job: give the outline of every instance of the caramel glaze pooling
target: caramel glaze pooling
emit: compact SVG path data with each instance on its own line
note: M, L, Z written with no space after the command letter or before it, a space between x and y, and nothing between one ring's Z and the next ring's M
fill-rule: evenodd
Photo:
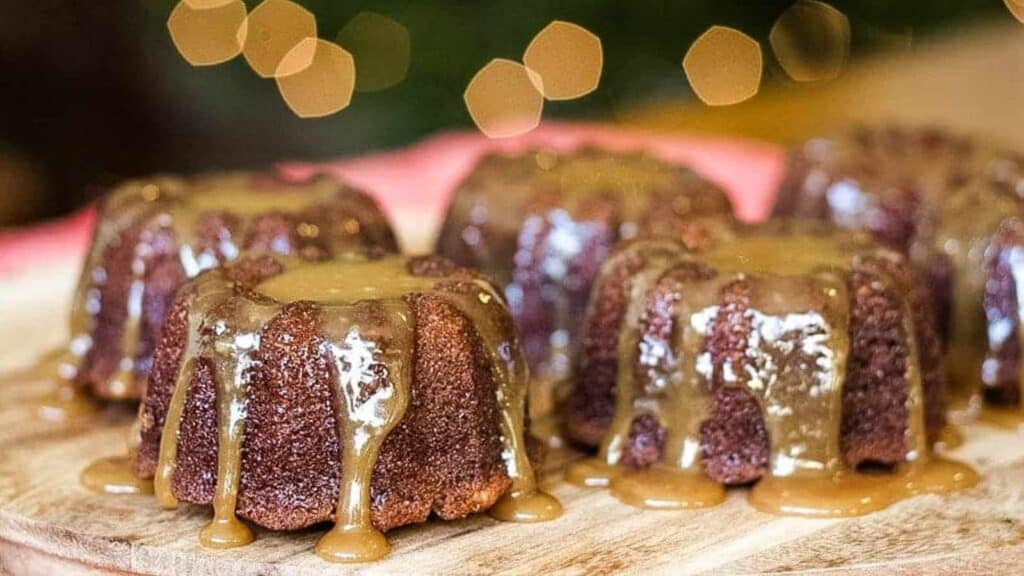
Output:
M82 363L93 347L92 329L102 306L101 288L106 282L105 255L123 241L127 230L140 226L130 267L131 276L121 328L120 359L115 372L103 385L104 395L113 398L128 398L137 394L136 375L140 370L137 362L149 360L140 356L140 331L144 320L147 277L156 254L154 243L167 242L160 237L172 229L178 246L177 256L185 278L190 278L223 262L234 260L246 246L243 231L246 221L270 214L303 215L314 214L317 206L337 204L344 189L328 178L319 178L305 184L289 184L266 177L238 173L205 176L186 181L170 176L126 184L113 193L102 205L91 245L74 298L70 320L71 342L57 364L59 387L55 394L41 403L39 410L44 417L62 419L93 411L95 406L79 393L77 380ZM322 237L320 228L312 218L296 225L294 239L281 238L260 249L278 253L297 253L327 250L351 245L347 238ZM200 237L203 219L229 215L224 224L228 230L215 240ZM353 237L360 233L361 223L354 218L345 224L345 233Z
M905 376L908 388L905 462L892 473L869 475L847 468L840 452L843 389L849 348L850 298L848 280L854 266L869 267L876 251L854 235L780 235L748 232L696 255L671 242L635 244L625 250L643 251L644 265L629 286L629 303L620 332L615 412L596 458L572 465L566 476L573 483L588 486L609 485L613 495L628 504L651 508L688 508L710 506L725 500L724 487L705 476L701 459L701 425L708 417L710 386L743 386L758 401L769 438L768 472L752 490L748 499L756 508L773 513L821 517L853 516L877 510L903 498L923 492L944 492L974 485L978 477L968 467L932 456L926 439L921 375L917 369L915 335L908 309L902 330L911 347ZM666 432L662 462L646 470L630 470L622 460L635 420L651 415ZM685 281L671 308L673 327L669 339L661 340L642 331L649 294L658 281L675 274ZM743 354L715 362L708 350L711 328L717 321L732 326L750 326ZM735 308L726 296L738 281L748 286L749 307L743 312Z
M370 481L379 450L388 433L401 421L411 398L414 320L408 297L425 292L444 298L471 319L488 352L501 416L500 429L511 490L493 507L492 515L506 521L540 521L556 517L561 509L556 499L538 490L524 443L525 396L528 376L514 333L489 322L494 306L506 306L487 281L474 280L471 292L450 290L444 278L413 275L408 269L408 259L390 256L375 260L347 255L335 261L300 265L289 264L287 269L250 289L231 282L220 269L208 272L195 279L189 295L189 337L163 430L154 484L157 501L169 509L178 503L170 488L177 459L177 440L192 374L200 360L213 364L217 389L218 443L217 483L213 501L214 517L201 534L201 544L212 548L243 545L252 540L252 532L235 516L245 424L247 376L259 351L261 329L286 306L301 301L316 303L321 313L322 353L329 357L336 389L337 432L341 446L340 479L334 526L316 545L318 555L334 562L366 562L386 555L390 547L385 537L371 523ZM371 310L383 308L383 322L363 323Z

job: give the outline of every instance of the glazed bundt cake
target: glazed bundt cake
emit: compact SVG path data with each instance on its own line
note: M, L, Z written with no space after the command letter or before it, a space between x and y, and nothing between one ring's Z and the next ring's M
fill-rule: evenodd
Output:
M289 254L306 259L319 259L344 250L371 246L397 251L395 237L381 212L371 197L324 177L301 183L284 182L270 175L239 173L201 176L187 179L165 177L127 183L115 190L101 205L93 239L75 296L71 321L71 342L59 368L66 385L63 392L85 389L100 397L112 399L138 399L143 388L160 327L175 291L183 281L223 262L234 260L243 252Z
M437 257L410 258L349 254L327 262L307 263L276 257L246 259L203 274L183 287L172 307L156 353L150 382L140 409L140 439L134 467L138 476L153 477L156 496L164 507L174 507L178 501L214 506L214 517L201 536L205 546L225 547L248 543L252 534L237 516L273 530L295 530L333 519L335 526L318 544L318 553L332 561L368 560L385 554L389 546L381 533L398 526L425 521L431 513L448 520L488 509L500 520L539 521L559 515L559 502L537 490L532 465L525 448L524 421L528 373L505 302L488 280Z
M688 224L696 219L711 216L731 220L731 206L725 194L691 170L638 153L620 154L589 147L566 155L535 149L515 156L493 155L484 157L455 191L435 251L459 264L483 270L503 287L518 327L533 374L548 380L566 376L592 280L598 268L618 240L634 237L640 232L688 239L692 231Z
M1018 299L1021 243L1024 226L1024 158L937 130L888 127L856 127L833 137L812 139L792 152L788 173L778 192L775 216L826 219L841 226L868 230L879 240L904 253L928 274L938 315L937 324L948 348L947 364L954 396L963 400L977 392L979 379L985 399L994 404L1020 406L1023 366L1021 362L1022 312Z
M867 236L791 223L758 230L738 229L731 240L715 242L696 252L672 240L640 240L624 245L604 264L596 281L583 329L582 347L566 406L568 438L577 443L600 449L597 457L572 466L568 478L581 485L608 485L625 502L656 507L685 507L714 504L724 498L723 486L757 482L750 499L759 508L775 512L827 516L865 513L915 491L940 491L970 484L975 475L967 468L930 455L930 446L944 425L943 387L939 345L923 293L902 256L874 244ZM855 471L865 465L900 466L898 473L870 476Z

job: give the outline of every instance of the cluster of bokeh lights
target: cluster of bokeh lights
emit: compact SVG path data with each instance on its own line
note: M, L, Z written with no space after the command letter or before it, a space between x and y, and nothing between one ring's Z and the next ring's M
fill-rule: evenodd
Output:
M365 11L357 15L338 34L337 43L319 38L316 19L310 11L290 0L264 0L249 13L241 0L181 0L172 11L167 23L171 39L181 56L193 66L211 66L229 61L241 54L252 70L261 77L274 80L284 101L295 114L304 118L322 117L339 112L348 106L356 89L368 91L379 90L398 84L404 79L409 66L410 46L408 31L399 23L383 15ZM357 59L367 73L357 81L356 68ZM351 46L355 54L345 49L343 45Z
M167 22L172 41L184 59L196 67L225 63L241 54L256 75L274 80L284 101L300 117L322 117L347 108L355 91L370 92L386 89L402 82L408 73L411 55L410 33L401 23L375 12L360 12L343 27L333 42L319 37L315 15L291 0L264 0L248 13L243 0L180 0ZM540 124L545 102L578 99L598 89L604 63L602 42L594 33L574 23L555 20L538 32L526 47L521 60L492 59L475 74L462 94L468 113L481 132L492 138L512 137L528 132ZM766 41L779 68L794 82L827 82L841 75L850 54L851 30L849 19L838 9L820 0L797 0L775 20ZM683 72L697 98L709 106L728 106L746 101L758 93L766 65L761 43L738 29L712 25L692 43L682 60ZM1010 13L1024 23L1024 0L1003 0Z
M591 32L580 26L569 22L553 21L535 36L525 50L522 63L506 59L493 59L477 72L469 83L464 93L464 100L470 116L480 131L491 138L505 138L523 134L535 128L541 120L545 100L568 100L583 97L598 88L603 67L603 51L600 39Z

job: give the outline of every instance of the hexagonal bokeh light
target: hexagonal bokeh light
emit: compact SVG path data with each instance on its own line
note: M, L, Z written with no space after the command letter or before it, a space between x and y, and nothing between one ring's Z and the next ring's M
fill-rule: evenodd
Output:
M337 40L339 44L351 52L357 63L359 70L356 80L356 91L369 92L383 90L398 84L405 79L410 64L411 46L409 31L399 22L379 13L364 11L353 17L338 34Z
M520 63L505 59L492 59L473 77L464 93L464 100L470 115L479 129L490 138L504 138L524 134L539 125L544 103L544 97L537 87L543 81Z
M758 92L763 69L763 59L759 43L739 30L722 26L712 26L691 45L683 60L684 71L696 95L708 105L719 106L735 104L751 98Z
M246 8L242 0L232 0L226 4L211 8L196 9L184 0L176 5L168 19L167 26L173 43L183 58L193 66L206 66L218 64L230 60L240 53L247 37Z
M828 4L815 0L798 0L776 20L769 35L770 45L780 65L791 78L798 81L818 81L832 79L839 75L848 57L851 37L849 20L843 13Z
M289 0L265 0L250 12L248 20L248 37L243 49L243 54L252 69L259 75L265 78L298 73L312 64L317 47L315 43L303 42L309 38L315 38L317 34L316 20L313 14L298 4ZM286 54L290 54L289 66L285 67L280 66ZM294 52L295 47L302 45L303 49L298 52Z
M351 54L336 44L318 38L307 38L299 43L281 59L276 77L277 86L287 105L299 116L305 118L316 118L336 113L349 105L354 89L356 77L354 60ZM312 61L298 72L281 72L298 69L310 53L314 54Z
M1005 5L1009 11L1016 19L1022 23L1024 23L1024 0L1004 0Z
M603 52L600 39L590 31L573 23L555 20L544 28L532 39L523 56L523 63L543 81L537 86L548 100L564 100L577 98L592 92L598 87L603 67Z

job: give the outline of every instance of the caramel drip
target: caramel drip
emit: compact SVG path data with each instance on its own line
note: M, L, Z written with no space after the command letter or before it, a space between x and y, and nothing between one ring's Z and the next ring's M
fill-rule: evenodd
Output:
M699 254L677 253L676 258L647 257L645 268L633 277L619 342L619 371L616 384L617 406L598 458L576 463L566 475L571 482L589 486L610 485L613 494L628 505L676 509L715 505L724 499L724 489L704 476L700 461L701 425L708 416L709 384L744 387L759 404L769 437L769 472L750 492L749 500L757 508L775 513L823 517L861 514L887 506L896 500L924 492L939 493L966 488L977 482L977 476L969 467L932 456L927 442L923 385L919 369L916 336L908 301L904 299L903 330L907 345L907 460L895 473L873 476L844 468L840 447L843 387L849 350L850 301L848 281L854 259L871 250L848 235L803 237L748 234ZM688 280L673 302L671 343L641 337L641 317L653 286L671 267L686 262L700 263L718 272L710 280ZM715 305L722 290L734 281L744 282L744 322L751 324L741 353L714 359L706 349L706 340L715 325L731 321L736 310ZM643 471L625 471L620 463L633 420L643 412L655 416L667 435L662 463ZM883 273L882 280L902 291L901 283ZM637 374L645 374L646 382L637 381Z
M512 482L511 489L489 511L490 515L499 520L513 522L540 522L554 519L561 515L562 508L558 500L538 488L535 474L525 446L525 428L526 398L529 388L529 370L512 325L506 322L496 323L495 318L507 318L508 313L503 301L487 281L476 281L477 289L467 294L451 291L443 291L438 293L469 318L482 341L482 347L487 355L495 384L498 403L503 453L508 474ZM501 308L497 314L491 308Z
M189 309L186 345L182 355L171 399L161 433L158 463L154 478L154 489L159 504L166 509L172 509L177 507L178 502L173 493L173 477L176 466L180 426L188 394L204 348L203 338L204 318L220 302L229 299L233 292L231 285L222 279L219 273L212 273L196 280L193 293L188 296L187 308Z
M141 239L173 224L178 235L180 260L187 277L193 277L225 260L234 260L241 250L230 236L222 238L216 253L195 253L199 220L203 214L228 211L235 215L248 216L271 212L295 213L335 198L337 186L324 179L304 185L270 185L261 188L253 186L252 175L239 173L204 176L187 182L177 178L161 177L147 183L132 182L115 191L103 205L94 230L93 239L74 295L69 325L70 342L57 367L58 387L53 396L40 403L40 413L46 418L63 419L90 412L88 401L82 399L78 382L80 366L94 345L91 335L95 317L103 306L99 294L100 287L107 281L104 262L107 252L121 242L123 233L132 226L142 224ZM125 319L121 329L122 356L115 372L105 383L108 395L127 398L135 391L135 364L139 347L149 245L144 239L136 247L127 297Z
M176 191L181 183L173 179L159 179L153 183L146 185L133 184L123 187L110 196L103 205L94 228L93 239L74 294L69 324L70 340L66 352L57 365L58 386L53 399L44 409L50 417L63 418L92 411L79 390L78 378L81 364L94 346L92 335L94 320L101 307L100 288L107 280L107 270L102 266L108 250L120 242L122 233L135 222L149 217L153 212L162 187ZM129 294L125 324L137 324L141 315L141 294ZM136 283L144 274L144 270L137 271L133 262L133 291ZM132 379L126 381L120 373L116 380L122 384L114 386L119 389L128 382L134 383ZM134 360L134 354L123 353L119 371L123 368L124 356ZM127 338L122 338L122 350L129 350L124 345ZM133 316L135 302L139 312ZM136 261L139 255L136 246Z
M672 192L672 203L664 208L681 215L711 212L722 215L729 213L724 197L709 193L702 196L719 201L713 206L701 206L700 194L685 195L708 187L695 173L640 153L611 153L597 149L583 149L569 155L560 155L543 149L513 157L493 156L484 158L461 185L453 204L449 221L465 222L464 229L444 231L440 247L455 242L472 254L475 262L504 286L512 309L518 312L523 288L516 284L512 268L541 271L543 298L551 303L552 333L546 356L535 370L534 379L558 380L568 376L572 358L575 320L571 315L568 287L574 282L565 278L569 264L593 237L593 223L578 218L586 206L603 198L613 198L621 220L615 237L631 238L638 234L641 223L651 212L652 197L663 192ZM522 264L538 247L522 240L535 240L529 229L547 225L552 229L545 234L538 261ZM486 235L515 236L517 231L519 243L513 253ZM550 195L557 198L557 205L548 210L533 200Z
M396 256L369 261L352 257L329 263L294 266L256 286L254 294L240 294L220 271L207 272L196 280L190 293L188 339L163 429L154 488L159 502L166 508L177 504L172 488L179 433L188 391L200 360L212 366L217 388L218 462L213 518L201 534L200 543L210 548L242 545L252 540L252 533L236 516L245 429L247 373L257 367L261 331L289 302L310 301L318 305L321 313L321 348L333 367L340 460L340 480L334 527L317 543L317 554L331 562L364 562L387 555L390 544L372 522L371 481L378 454L389 432L401 421L411 398L415 320L407 295L432 292L463 311L477 330L490 357L501 417L503 453L513 488L491 510L496 517L517 521L539 521L555 517L562 511L557 501L539 490L525 449L524 412L528 375L512 326L493 322L490 306L505 306L488 282L479 281L471 291L439 289L440 278L414 276L407 271L407 260Z
M203 546L213 548L229 548L249 544L253 538L251 530L237 518L235 512L241 473L241 456L247 406L247 391L248 373L254 364L254 356L259 347L260 331L265 323L278 312L277 306L263 306L239 299L218 304L222 309L214 312L217 316L230 318L230 322L219 320L213 324L213 342L205 346L200 356L211 364L217 391L216 396L218 428L218 448L217 478L213 501L214 517L201 533L200 541Z
M338 432L341 448L339 497L336 507L334 527L320 539L316 547L318 556L333 562L364 562L378 559L390 553L390 546L385 536L372 525L370 492L373 469L381 446L390 431L401 421L410 400L412 383L412 361L407 352L413 345L412 311L404 299L383 300L385 338L389 343L380 362L385 367L387 382L367 398L363 398L363 387L373 383L373 376L347 358L352 348L362 346L364 350L375 350L373 342L364 340L358 327L344 316L325 318L324 335L328 339L337 379L335 394ZM407 275L408 279L423 281Z
M616 378L616 403L611 424L603 440L596 458L574 463L567 472L566 479L575 484L585 486L608 486L614 477L622 474L616 467L629 440L630 425L639 414L637 407L642 392L636 385L636 368L641 340L641 321L647 294L664 273L674 264L679 263L670 251L645 255L646 267L633 277L628 288L629 296L618 339L618 362Z
M946 256L952 266L953 278L953 299L951 315L949 351L946 364L950 371L951 395L957 399L966 399L978 392L987 342L989 346L998 346L1005 337L987 323L983 303L986 279L986 251L1000 223L1010 218L1024 216L1019 200L990 185L979 181L966 185L955 193L932 199L937 205L931 208L935 213L930 229L926 227L916 243L922 244L930 242L933 252Z
M109 393L117 397L124 397L135 390L135 364L140 342L141 326L146 285L146 271L147 267L146 254L149 249L144 240L135 246L134 257L131 267L132 279L127 292L125 318L122 328L121 347L121 358L118 363L118 368L107 384Z
M716 296L722 285L721 277L690 283L673 304L672 315L673 327L668 349L658 349L662 344L649 340L644 341L655 357L665 358L664 369L658 370L649 362L654 378L647 386L665 389L659 399L658 420L667 432L663 462L649 469L630 473L611 480L611 493L621 501L632 506L657 509L690 509L717 505L725 500L725 487L705 476L701 460L701 425L708 416L709 402L705 382L697 367L706 344L707 329Z
M909 307L906 301L903 316L903 331L908 347L908 353L905 378L907 389L907 451L905 462L889 473L870 474L849 470L836 466L826 474L812 474L781 476L774 472L760 481L749 493L749 502L759 510L779 514L825 518L861 515L882 509L902 499L925 493L943 494L968 488L976 484L979 479L976 473L967 465L933 456L927 441L923 384L919 368L918 345ZM837 428L840 414L836 414Z
M673 263L670 259L664 257L648 260L648 267L633 278L629 290L629 303L618 340L618 354L619 360L616 379L617 403L609 433L600 448L598 458L609 464L617 464L621 458L622 452L629 439L629 429L632 422L638 414L636 404L640 391L636 385L636 364L638 359L641 336L640 323L644 310L646 295Z
M84 469L80 475L80 482L86 487L95 492L107 494L125 495L132 494L152 494L154 489L152 480L142 479L135 475L132 469L133 455L99 459Z

